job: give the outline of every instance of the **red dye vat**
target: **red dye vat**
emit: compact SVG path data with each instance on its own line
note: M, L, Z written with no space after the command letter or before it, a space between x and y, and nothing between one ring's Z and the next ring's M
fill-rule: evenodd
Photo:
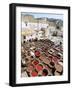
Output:
M31 75L34 77L39 75L38 74L37 71L32 71Z
M40 64L39 63L36 67L37 72L38 71L41 71L43 68L44 67Z
M44 69L42 74L43 76L47 76L48 74L48 70Z
M34 60L33 65L37 65L39 62L40 61L35 61Z
M38 57L40 56L40 52L39 51L35 51L35 56Z

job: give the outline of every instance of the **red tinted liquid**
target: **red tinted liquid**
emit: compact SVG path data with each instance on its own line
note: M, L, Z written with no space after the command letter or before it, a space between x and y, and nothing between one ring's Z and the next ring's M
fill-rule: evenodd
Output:
M38 57L40 56L40 52L39 51L35 51L35 56Z
M31 75L34 77L39 75L38 74L36 71L32 71Z
M43 66L39 64L36 66L36 70L39 71L41 71L43 68Z
M33 65L37 65L39 62L40 61L35 61L34 60Z

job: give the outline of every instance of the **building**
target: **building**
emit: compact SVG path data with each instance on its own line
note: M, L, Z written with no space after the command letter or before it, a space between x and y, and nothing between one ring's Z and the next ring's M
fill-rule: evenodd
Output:
M56 43L57 45L57 41L59 44L60 42L63 37L63 27L59 21L56 21L56 24L54 21L50 21L46 18L45 17L39 18L34 18L34 16L26 14L27 15L22 15L22 30L21 35L22 33L21 37L22 35L21 39L22 37L22 43L25 42L30 41L36 39L40 40L41 39L49 39ZM62 26L59 26L60 25Z
M39 40L44 38L45 34L44 36L44 31L45 33L47 26L48 28L48 20L47 22L45 18L35 18L31 15L23 15L22 18L22 42L32 40L36 38ZM25 40L24 38L25 36Z

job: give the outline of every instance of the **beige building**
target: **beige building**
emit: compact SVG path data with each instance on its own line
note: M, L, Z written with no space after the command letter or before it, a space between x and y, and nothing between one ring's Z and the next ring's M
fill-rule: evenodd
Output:
M30 15L22 15L22 33L21 31L22 37L22 43L25 41L33 40L33 39L37 38L38 40L43 39L49 39L54 41L55 42L57 37L54 37L53 34L56 33L58 34L56 35L62 35L63 31L61 26L61 30L58 30L56 27L56 23L48 21L47 18L34 18L34 16Z
M31 15L24 15L26 16L22 16L22 33L21 31L22 35L22 43L24 39L24 41L26 41L30 40L31 38L31 40L37 38L38 40L46 38L43 36L47 36L44 34L48 34L44 32L46 31L47 32L46 30L48 26L48 20L47 22L46 18L35 18ZM24 38L25 36L25 40Z

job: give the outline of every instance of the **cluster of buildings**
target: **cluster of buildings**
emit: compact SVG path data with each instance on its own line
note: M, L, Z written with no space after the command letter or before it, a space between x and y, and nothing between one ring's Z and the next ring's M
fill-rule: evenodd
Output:
M21 36L22 40L21 38L22 42L23 43L33 40L37 39L38 40L45 39L49 39L54 42L56 43L54 44L57 44L61 42L62 42L63 36L63 25L60 25L61 21L59 20L52 21L47 19L49 18L44 17L40 18L36 18L32 15L27 14L25 15L22 14L22 18L21 16L22 20L22 27Z

